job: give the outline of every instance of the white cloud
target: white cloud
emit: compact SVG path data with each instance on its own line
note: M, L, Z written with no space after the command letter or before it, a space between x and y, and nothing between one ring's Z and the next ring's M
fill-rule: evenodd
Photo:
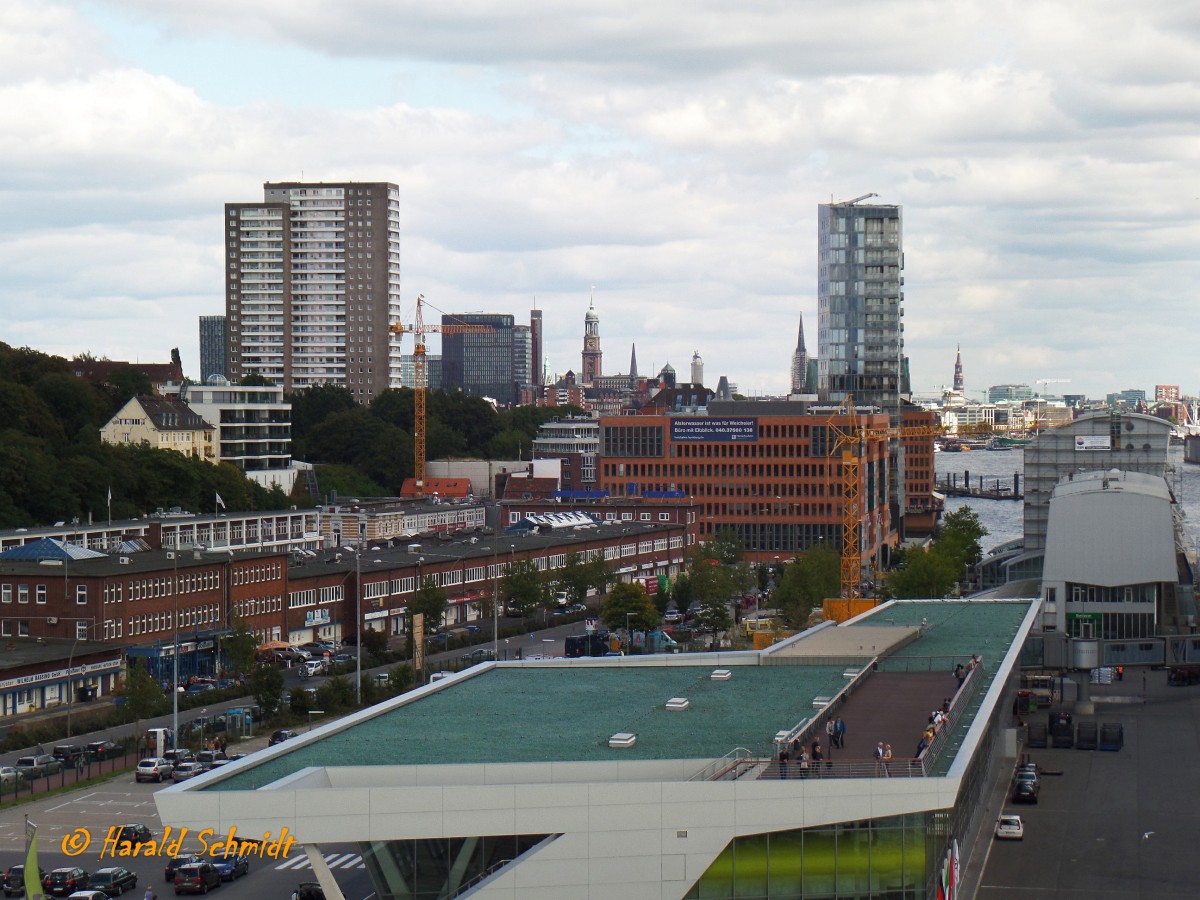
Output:
M1070 376L1081 392L1176 381L1195 393L1186 341L1162 341L1164 324L1185 334L1197 277L1196 117L1200 109L1200 14L1168 1L1124 5L853 2L836 5L769 2L450 4L357 0L331 6L307 0L214 0L200 5L121 0L84 4L13 0L0 11L0 190L8 214L0 227L5 341L54 351L161 360L178 344L189 372L196 369L196 315L220 313L222 203L258 197L267 180L392 180L401 187L404 301L421 292L443 309L527 312L535 298L545 312L551 369L578 368L589 285L595 284L607 370L624 370L634 340L643 372L669 361L682 373L698 348L711 384L723 373L749 392L784 389L801 311L812 352L816 351L816 204L871 192L906 209L906 341L916 388L948 383L960 342L970 385Z

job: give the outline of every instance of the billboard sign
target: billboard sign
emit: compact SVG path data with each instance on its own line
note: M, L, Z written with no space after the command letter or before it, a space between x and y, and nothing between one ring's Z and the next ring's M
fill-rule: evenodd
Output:
M707 417L677 417L671 419L671 441L676 442L752 442L757 441L757 418Z
M1075 437L1075 451L1107 451L1111 450L1111 437L1108 435L1079 435Z

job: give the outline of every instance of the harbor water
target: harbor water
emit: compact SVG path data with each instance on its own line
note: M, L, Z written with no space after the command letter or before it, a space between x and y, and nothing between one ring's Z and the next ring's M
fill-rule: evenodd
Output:
M981 475L987 488L992 488L998 482L1005 486L1012 486L1014 474L1023 474L1024 454L1020 447L1005 451L972 450L958 453L935 453L936 480L940 483L953 474L961 485L969 471L971 484L978 487ZM947 497L945 511L954 511L969 505L989 532L981 542L985 552L1005 542L1021 537L1023 533L1023 505L1022 501L953 497ZM1183 463L1183 447L1169 447L1167 479L1184 513L1185 542L1187 550L1194 551L1200 546L1200 465ZM1020 489L1024 490L1023 476Z

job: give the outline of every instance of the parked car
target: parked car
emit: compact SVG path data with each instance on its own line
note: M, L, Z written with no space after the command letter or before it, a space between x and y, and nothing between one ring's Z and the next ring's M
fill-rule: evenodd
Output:
M340 652L333 657L333 663L338 665L352 663L356 659L355 655L345 652Z
M1018 840L1023 840L1023 823L1019 815L1005 814L999 817L994 835L997 839Z
M484 661L495 659L494 649L490 647L476 648L468 652L461 655L460 659L471 664L475 664Z
M224 758L215 759L212 764L212 768L217 768L240 759L244 758L247 754L239 752L233 752L225 755Z
M101 891L88 889L90 890L77 891L70 894L67 900L110 900L109 895Z
M35 779L58 773L62 770L63 766L62 762L50 754L37 754L39 755L25 756L17 759L14 767L27 779Z
M216 684L205 682L198 682L187 687L185 691L185 695L194 695L216 690Z
M318 882L302 882L297 887L294 895L297 900L326 900L323 889Z
M328 665L324 658L309 659L302 663L302 673L311 676L322 674L326 672Z
M127 842L135 847L153 840L153 833L146 825L139 823L128 823L120 826L116 833L118 843Z
M178 765L184 762L192 761L194 758L192 751L185 749L174 749L163 752L163 757L174 766Z
M9 785L17 783L21 780L22 774L15 768L11 766L0 766L0 785Z
M111 740L102 740L89 743L85 748L88 758L94 761L100 761L119 757L124 755L124 749Z
M102 868L93 873L89 880L90 888L102 892L110 897L120 895L128 890L135 890L137 885L137 875L124 867L115 866Z
M296 732L286 729L280 729L271 734L268 745L273 746L297 736Z
M240 854L236 856L221 856L214 859L213 863L222 881L232 881L248 873L250 858L246 855Z
M1040 790L1040 785L1038 781L1034 780L1018 780L1014 785L1011 800L1015 803L1024 803L1037 804Z
M211 768L211 765L194 760L181 763L174 768L170 776L173 782L178 783L189 779Z
M72 767L76 765L77 761L84 757L85 750L80 746L75 744L61 744L54 747L52 751L52 755L61 761L64 767Z
M678 609L673 608L668 610L663 614L662 619L663 623L668 624L672 624L680 622L683 620L683 616Z
M25 894L24 865L14 865L7 868L3 874L3 892L5 897L21 896ZM39 883L44 882L47 874L44 870L39 870Z
M214 865L208 862L189 863L176 869L173 881L175 894L192 893L199 893L206 894L209 890L220 886L221 878Z
M204 861L202 857L193 853L186 853L169 859L164 868L164 875L165 881L169 884L173 883L176 871L183 866L199 863Z
M196 755L195 761L206 765L210 767L212 763L219 759L223 759L225 756L224 752L220 750L201 750Z
M145 781L161 782L172 774L173 768L172 764L164 758L148 758L140 761L135 771L135 781L139 783Z
M65 897L78 891L88 890L89 884L88 873L80 867L63 867L52 870L42 881L43 891L47 894Z

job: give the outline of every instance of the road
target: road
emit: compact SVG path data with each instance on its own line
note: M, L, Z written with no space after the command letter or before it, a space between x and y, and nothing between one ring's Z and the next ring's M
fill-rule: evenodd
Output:
M163 878L164 858L100 859L100 850L109 827L131 823L147 824L157 839L164 833L152 794L162 785L135 783L132 772L122 772L98 784L35 799L0 810L0 870L24 861L26 818L38 826L39 864L46 871L65 865L77 865L89 872L106 865L122 865L139 875L137 892L151 885L164 900L172 891ZM252 860L249 875L222 886L218 894L229 900L261 900L265 897L286 899L298 882L313 880L308 861L302 849L294 848L286 860ZM566 636L585 632L582 620L500 640L500 658L562 655ZM321 847L347 900L361 900L374 892L356 845L331 845ZM75 735L69 742L83 744L104 739L118 740L151 727L171 727L172 716L168 715L132 725ZM179 712L181 725L201 715L211 715L251 703L250 697L210 704L204 708ZM235 743L240 752L252 752L267 745L267 729ZM318 687L325 678L300 679L296 669L285 671L285 687ZM457 660L466 650L456 649L430 655L429 670ZM4 754L0 763L7 765L36 748ZM201 849L195 835L189 835L182 846L188 851ZM369 675L387 671L390 666L363 670ZM76 856L67 853L84 843L89 845ZM51 783L61 783L57 775Z

